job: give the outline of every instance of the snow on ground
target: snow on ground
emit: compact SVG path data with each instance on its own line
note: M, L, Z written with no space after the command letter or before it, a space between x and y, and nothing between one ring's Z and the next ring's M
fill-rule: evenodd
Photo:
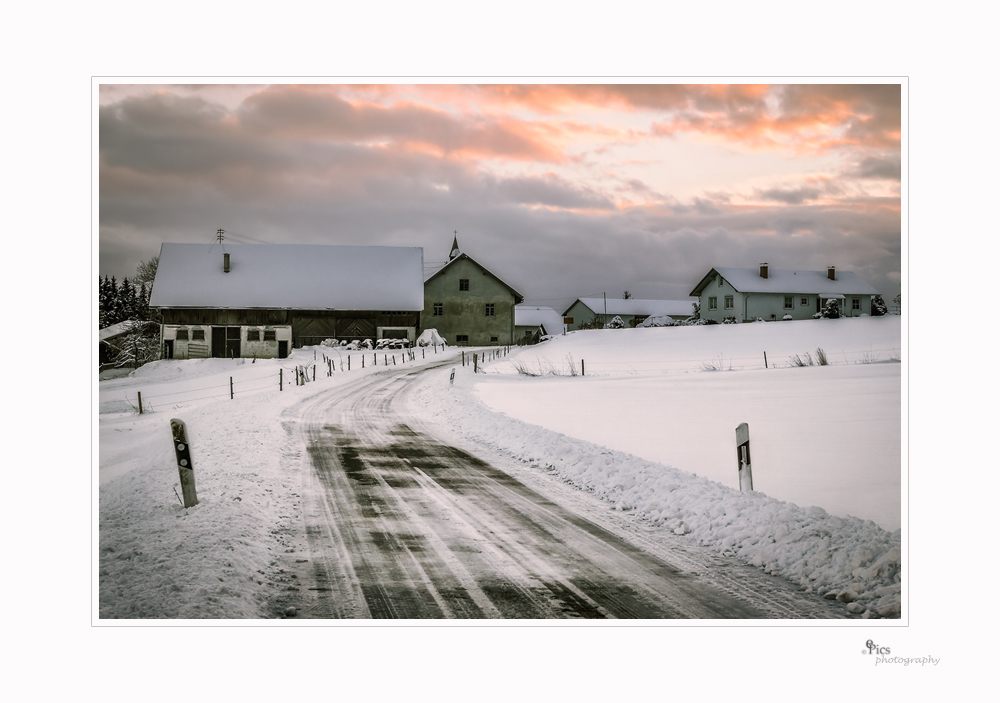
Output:
M620 431L662 407L610 402L614 381L623 395L639 394L644 385L674 378L692 384L687 397L703 394L705 404L730 387L722 378L755 386L754 377L791 378L783 391L794 395L799 383L824 385L843 402L849 390L886 382L880 374L898 363L755 371L747 350L753 341L768 341L768 358L825 348L832 358L839 350L899 357L899 321L848 321L823 321L660 329L576 332L487 364L485 375L459 366L454 385L448 384L449 369L435 370L411 397L411 408L478 444L522 459L606 500L610 506L793 581L812 592L856 600L849 608L865 617L900 615L901 537L867 520L832 515L818 507L802 507L759 490L749 494L665 464L682 462L644 458L601 443L583 441L490 409L480 400L507 383L521 398L522 410L545 396L559 399L549 412L569 415L585 402L565 390L592 387L608 425ZM215 359L154 362L125 377L99 382L98 612L98 618L257 618L278 616L266 608L273 595L294 584L280 568L280 557L294 558L293 527L298 524L300 472L308 461L284 430L282 411L306 398L384 369L384 352L375 369L367 352L365 369L359 369L360 353L351 353L352 371L347 371L344 351L321 347L296 350L289 359L248 361ZM187 422L200 505L182 509L168 423L175 416ZM568 355L586 355L587 378L526 377L515 373L511 360L554 367ZM764 422L750 417L756 486L773 482ZM459 355L461 350L416 350L416 365ZM743 372L704 372L698 364L722 357ZM316 364L317 380L295 386L293 368ZM325 377L323 353L337 358L338 370ZM644 352L636 333L657 341ZM137 391L143 394L144 414L137 414ZM783 394L768 401L795 406ZM284 369L284 390L277 391L279 369ZM724 454L736 454L729 438ZM736 473L728 456L725 471Z
M901 525L901 364L890 360L900 358L900 317L887 317L627 330L578 331L528 349L485 369L493 374L477 386L477 397L491 408L536 425L665 464L738 488L734 430L741 422L749 423L754 489L803 506L818 505L832 514L870 519L891 531ZM578 374L583 360L587 377L554 376L534 377L517 374L515 369L567 371L570 357ZM794 355L805 361L807 351L815 362L817 346L825 350L831 365L798 367L788 360ZM768 369L764 367L763 352L768 351ZM706 372L708 366L727 370Z
M574 332L486 365L484 374L459 373L448 394L435 391L445 384L427 384L412 400L416 407L471 441L529 462L658 526L801 584L802 589L854 602L850 611L872 616L897 617L901 609L901 530L886 530L872 520L849 516L869 508L879 513L882 502L900 505L900 407L899 382L899 318L869 318L856 320L787 322L746 325ZM767 439L769 431L804 414L807 426L815 406L802 400L818 393L825 404L812 436L832 448L849 445L853 451L833 460L851 485L818 504L847 501L850 508L844 515L832 515L813 501L801 505L766 493L762 486L790 491L837 486L807 450L814 443L787 434ZM740 493L736 486L735 424L722 408L732 403L746 412L754 398L761 407L739 418L750 421L755 492ZM822 347L831 355L843 354L842 366L802 368L752 369L750 350L754 344L768 347L776 358ZM720 467L706 472L726 476L723 483L612 447L647 435L640 447L660 457L709 455L697 465L709 467L717 450ZM724 427L717 438L695 432L689 423L670 434L663 430L698 399L694 420L714 418ZM577 377L524 376L517 369L569 371L569 360L592 359L605 376ZM742 372L709 372L692 364L719 363L719 358L743 365ZM869 453L875 455L865 459L876 475L868 478L848 464ZM662 399L680 396L679 413L664 413ZM799 452L790 469L774 457ZM839 415L863 414L846 425L836 421ZM873 422L877 431L859 438L859 429ZM853 353L858 361L889 359L887 364L851 363ZM553 424L569 431L552 431Z
M125 378L113 378L99 382L98 601L98 618L248 618L275 617L265 607L275 592L290 585L290 576L281 572L278 556L294 553L290 533L300 517L298 489L303 447L289 446L280 413L305 398L384 369L385 358L393 365L393 352L378 354L379 367L372 367L373 353L369 352L363 369L359 352L350 353L352 370L348 372L346 352L318 347L295 350L289 358L280 360L165 360L148 364ZM176 416L187 424L199 504L185 510L179 500L180 489L169 422ZM295 366L307 367L310 377L315 363L317 380L295 386ZM414 350L418 364L446 358L429 351ZM323 353L338 361L337 371L326 377ZM143 395L144 413L139 416L137 392ZM395 352L396 368L402 363L402 352ZM234 398L230 399L230 376L233 380ZM279 391L279 368L282 372L283 389Z

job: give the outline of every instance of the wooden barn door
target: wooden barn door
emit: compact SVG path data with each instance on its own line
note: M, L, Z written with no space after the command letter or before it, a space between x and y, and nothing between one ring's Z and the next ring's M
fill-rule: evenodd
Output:
M239 358L241 355L241 327L226 327L226 358Z
M223 358L227 356L226 351L226 327L211 327L212 338L211 343L211 354L213 358Z

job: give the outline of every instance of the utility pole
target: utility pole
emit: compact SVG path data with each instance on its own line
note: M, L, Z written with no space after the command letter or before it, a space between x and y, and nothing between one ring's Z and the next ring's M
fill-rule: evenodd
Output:
M224 231L221 227L217 231L217 239L220 244L223 242L224 236Z

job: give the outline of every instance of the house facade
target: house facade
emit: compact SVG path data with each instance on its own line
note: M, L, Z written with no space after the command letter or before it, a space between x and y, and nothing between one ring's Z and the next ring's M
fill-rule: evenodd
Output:
M564 322L568 331L579 329L581 325L588 323L595 319L601 326L619 316L628 328L635 327L648 317L667 315L677 320L684 320L692 316L694 299L687 301L681 300L617 299L603 298L579 298L563 312Z
M424 282L423 308L419 322L421 330L436 329L449 345L466 346L510 345L515 343L515 306L523 301L523 296L484 267L459 249L456 236L447 263Z
M761 263L757 269L745 268L712 268L701 280L690 294L699 298L701 319L723 322L728 317L740 322L779 320L788 316L792 319L810 319L820 312L830 299L837 299L842 317L855 317L871 314L871 298L878 292L853 272L836 270L832 265L825 271L770 270L768 263Z
M161 317L161 348L165 358L284 358L294 348L331 339L350 341L394 337L416 340L423 301L422 288L423 253L421 248L312 245L181 244L163 243L149 304Z

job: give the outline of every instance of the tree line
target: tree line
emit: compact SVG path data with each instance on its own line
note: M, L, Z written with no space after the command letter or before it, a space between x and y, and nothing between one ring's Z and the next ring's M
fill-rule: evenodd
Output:
M99 310L99 325L100 329L128 320L139 322L150 320L149 297L158 262L158 257L154 257L148 261L140 263L133 278L126 277L119 283L114 276L99 277L98 286Z

